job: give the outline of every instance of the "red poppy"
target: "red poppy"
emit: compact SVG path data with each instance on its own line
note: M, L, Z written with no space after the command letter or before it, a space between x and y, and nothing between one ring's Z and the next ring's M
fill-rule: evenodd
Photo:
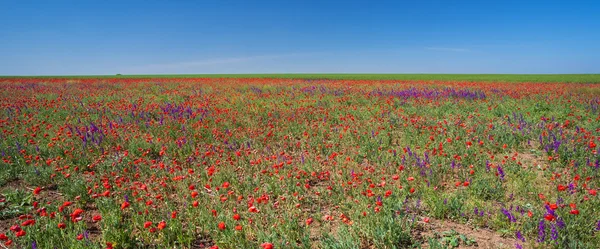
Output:
M233 215L233 219L237 221L238 220L242 217L240 215L236 213L236 214Z
M148 227L152 226L152 222L148 221L144 223L144 228L148 228Z
M553 221L557 218L553 215L551 214L547 214L543 217L547 220L549 221Z
M264 243L262 243L261 246L263 249L272 249L274 248L273 244L266 242Z
M160 230L164 230L162 229L166 228L166 222L164 221L162 221L158 223L157 228Z
M578 211L580 210L574 209L570 211L570 214L577 215L579 215L580 212Z
M102 217L100 215L96 215L92 218L93 220L93 221L97 222L102 220Z
M311 225L313 222L313 218L308 218L306 221L306 225Z
M130 204L129 202L123 202L121 205L121 210L123 210L131 205Z
M226 228L226 226L224 222L220 222L218 225L219 230L225 230Z
M41 188L40 187L36 187L33 191L34 196L35 195L39 195L40 191L41 193Z
M33 225L35 224L35 220L28 220L24 222L20 225L25 226Z

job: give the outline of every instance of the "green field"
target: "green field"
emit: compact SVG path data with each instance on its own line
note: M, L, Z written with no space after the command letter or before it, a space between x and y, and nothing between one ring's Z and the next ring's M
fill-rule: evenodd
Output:
M85 76L81 75L75 76L0 76L0 78L13 78L17 77L38 78L110 78L118 77L125 78L277 78L322 79L349 80L398 80L449 81L471 81L494 82L564 82L587 83L600 83L600 74L167 74L165 75L93 75Z

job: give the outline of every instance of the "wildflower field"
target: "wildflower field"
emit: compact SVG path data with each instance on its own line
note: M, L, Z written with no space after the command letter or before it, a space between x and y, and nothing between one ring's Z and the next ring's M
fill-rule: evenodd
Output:
M409 80L242 78L114 78L0 78L0 245L5 248L381 248L600 248L600 84L576 83L529 83Z

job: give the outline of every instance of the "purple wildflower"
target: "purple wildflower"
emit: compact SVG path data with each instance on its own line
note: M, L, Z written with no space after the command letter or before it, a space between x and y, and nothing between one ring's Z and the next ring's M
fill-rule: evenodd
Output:
M542 219L539 224L538 227L538 240L536 241L540 242L540 243L545 241L545 223L543 219Z
M516 234L517 239L522 240L520 241L525 242L525 239L522 235L520 231L517 231Z
M551 240L556 241L558 238L558 231L555 225L553 224L551 224Z
M522 249L523 248L522 245L521 245L517 243L515 243L515 248L518 249Z
M504 208L501 209L503 210L501 210L504 215L507 216L508 220L511 222L516 222L516 220L510 211Z
M566 225L563 219L561 218L563 217L559 217L557 218L557 222L556 224L558 228L562 229L566 227Z
M497 170L499 175L501 179L501 180L505 180L504 179L505 174L501 166L498 166Z
M556 212L550 208L549 205L545 205L546 210L548 214L550 214L554 216L558 216L554 213Z

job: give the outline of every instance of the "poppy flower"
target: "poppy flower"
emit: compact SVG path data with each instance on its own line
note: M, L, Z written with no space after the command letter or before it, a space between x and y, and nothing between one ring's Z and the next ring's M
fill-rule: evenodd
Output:
M26 234L25 230L21 230L15 234L17 237L21 237L26 235Z
M35 224L35 220L28 220L24 222L20 225L25 226L33 225Z
M570 214L577 215L579 215L580 212L578 211L580 210L574 209L570 211Z
M162 229L166 228L166 222L164 221L162 221L158 223L157 228L160 230L164 230Z
M66 228L66 224L62 223L58 223L58 225L57 225L59 229L63 229Z
M237 221L238 220L242 217L240 215L236 213L236 214L233 215L233 219Z
M144 223L144 228L148 228L148 227L152 226L152 222L148 221Z
M130 206L130 203L128 202L123 202L121 205L121 210L123 210Z
M273 249L274 247L272 243L264 242L266 243L262 243L260 246L264 249Z
M258 213L259 211L255 206L251 206L249 209L249 212L254 213Z
M71 216L71 220L74 222L78 222L78 221L82 220L81 213L82 215L84 211L81 209L75 209L71 215L69 216Z
M306 224L307 226L312 224L313 222L313 218L309 218L306 220Z
M224 222L220 222L218 225L219 230L225 230L226 228L226 226Z
M36 187L33 191L34 196L35 195L39 195L40 191L41 193L41 188L40 187Z
M101 221L102 219L103 218L99 215L94 215L96 216L93 216L92 220L95 222Z
M5 241L9 239L6 235L7 234L1 233L0 234L0 241Z
M547 220L549 221L553 221L557 218L553 215L551 214L547 214L543 217Z
M76 238L78 240L82 240L84 238L83 234L78 234Z

